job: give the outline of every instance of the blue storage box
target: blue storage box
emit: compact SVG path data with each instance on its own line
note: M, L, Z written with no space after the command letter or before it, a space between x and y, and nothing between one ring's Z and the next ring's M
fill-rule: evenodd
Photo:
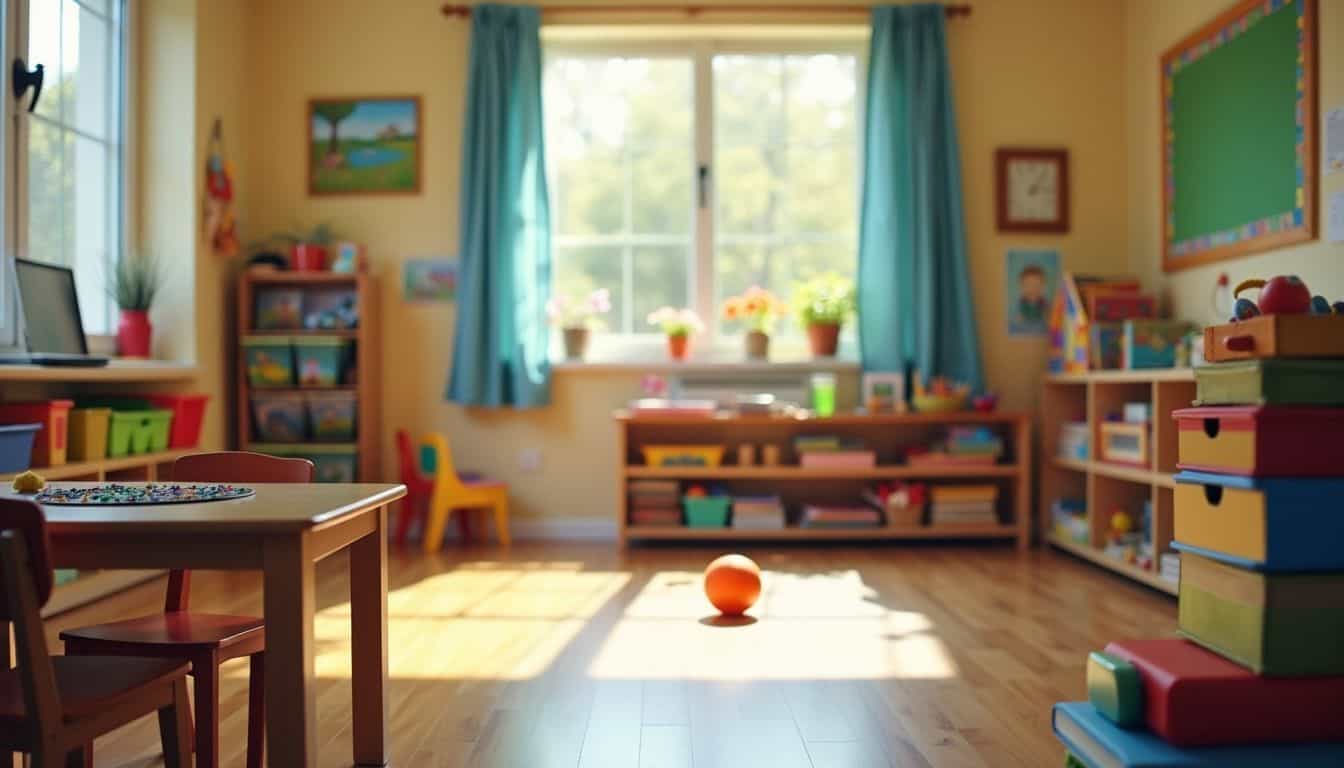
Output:
M1174 548L1247 569L1276 572L1344 570L1344 514L1337 509L1344 497L1344 478L1262 478L1184 471L1177 474L1174 496Z
M327 336L297 337L294 342L295 366L300 387L334 387L342 384L349 345L349 339Z
M32 452L37 432L45 425L38 423L0 425L0 473L16 473L25 471L30 468Z
M255 434L262 441L280 443L293 443L303 441L307 436L307 424L305 403L302 395L295 393L258 393L251 396Z
M255 388L288 388L294 386L294 352L290 338L286 336L245 336L242 340L245 356L245 369L250 385Z

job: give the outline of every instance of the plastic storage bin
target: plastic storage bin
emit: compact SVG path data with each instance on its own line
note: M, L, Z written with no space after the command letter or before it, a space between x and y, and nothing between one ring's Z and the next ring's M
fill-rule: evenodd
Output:
M304 399L302 395L295 393L257 393L252 395L251 402L255 433L261 440L271 443L298 443L307 438L307 423Z
M647 465L655 467L688 466L719 467L722 461L724 450L722 445L703 444L695 445L670 445L647 445L642 448Z
M288 330L299 329L302 324L302 315L303 293L300 289L286 288L268 288L257 291L255 298L255 327L260 330Z
M241 342L244 348L246 372L251 386L257 388L285 388L294 386L294 353L291 338L283 336L244 336Z
M204 413L210 397L206 394L163 394L146 396L147 400L153 407L171 411L173 415L171 431L167 446L172 449L195 448L199 443Z
M308 420L314 440L326 441L349 441L354 439L356 434L356 398L354 392L308 392L305 396L307 407Z
M108 438L111 409L104 407L89 407L71 409L69 416L69 441L68 456L71 461L97 461L106 457L108 448Z
M713 496L691 497L687 496L683 500L687 526L693 528L716 528L727 527L731 502L731 497L725 496Z
M32 448L31 466L38 468L63 465L67 460L68 432L68 414L75 404L69 400L51 400L23 403L13 403L0 406L0 424L24 424L39 423L41 427L34 440Z
M276 444L258 443L247 446L249 451L277 456L309 459L315 465L316 481L321 482L348 483L355 482L357 471L357 447L353 444Z
M298 382L300 387L335 387L341 383L350 340L338 337L320 336L295 339L294 344L295 369L297 373Z
M129 409L121 410L113 409L109 418L107 456L114 458L137 454L163 451L167 449L172 420L172 411L153 409Z
M0 425L0 473L17 473L29 469L36 435L42 428L41 423Z

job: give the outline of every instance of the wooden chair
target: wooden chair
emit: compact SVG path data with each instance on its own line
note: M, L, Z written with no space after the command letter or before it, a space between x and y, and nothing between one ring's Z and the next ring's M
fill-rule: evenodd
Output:
M423 438L422 445L429 451L434 469L433 490L431 495L423 544L425 553L435 553L441 548L444 529L451 511L485 507L493 512L497 537L501 544L508 545L511 540L508 524L509 513L507 484L480 477L460 476L455 469L448 441L442 434L432 433Z
M190 768L190 708L185 679L190 665L181 660L133 658L113 656L50 657L40 610L52 594L53 578L45 520L41 507L23 499L0 499L0 568L4 586L0 598L0 624L8 657L9 623L13 622L19 667L0 667L0 765L13 765L13 752L29 753L32 768L70 768L93 764L85 748L94 738L157 711L163 742L163 751L167 768Z
M398 458L400 482L408 488L407 495L401 500L393 542L399 547L404 546L413 520L418 517L427 517L435 479L422 473L420 458L410 435L406 430L398 429L395 434ZM458 515L459 533L464 541L470 538L470 525L466 515Z
M260 768L263 758L264 736L264 624L261 618L189 612L190 571L170 571L164 613L160 614L64 631L60 635L68 655L108 654L189 660L195 687L196 715L195 749L199 768L215 768L219 763L219 665L225 661L246 656L250 658L247 768ZM256 483L312 483L316 469L309 460L280 458L250 452L219 452L185 456L175 461L171 479L181 482Z

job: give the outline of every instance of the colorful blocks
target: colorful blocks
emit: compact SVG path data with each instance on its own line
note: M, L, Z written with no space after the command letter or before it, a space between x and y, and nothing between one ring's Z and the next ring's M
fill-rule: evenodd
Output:
M1089 700L1093 706L1102 716L1123 728L1140 727L1143 723L1143 703L1142 688L1138 672L1134 665L1115 655L1094 651L1089 654L1086 676Z

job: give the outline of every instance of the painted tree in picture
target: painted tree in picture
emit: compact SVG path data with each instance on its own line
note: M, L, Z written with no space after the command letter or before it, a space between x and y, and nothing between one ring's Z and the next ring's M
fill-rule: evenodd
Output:
M343 99L322 99L309 102L309 190L314 195L341 194L418 193L420 189L421 144L420 103L416 97Z

